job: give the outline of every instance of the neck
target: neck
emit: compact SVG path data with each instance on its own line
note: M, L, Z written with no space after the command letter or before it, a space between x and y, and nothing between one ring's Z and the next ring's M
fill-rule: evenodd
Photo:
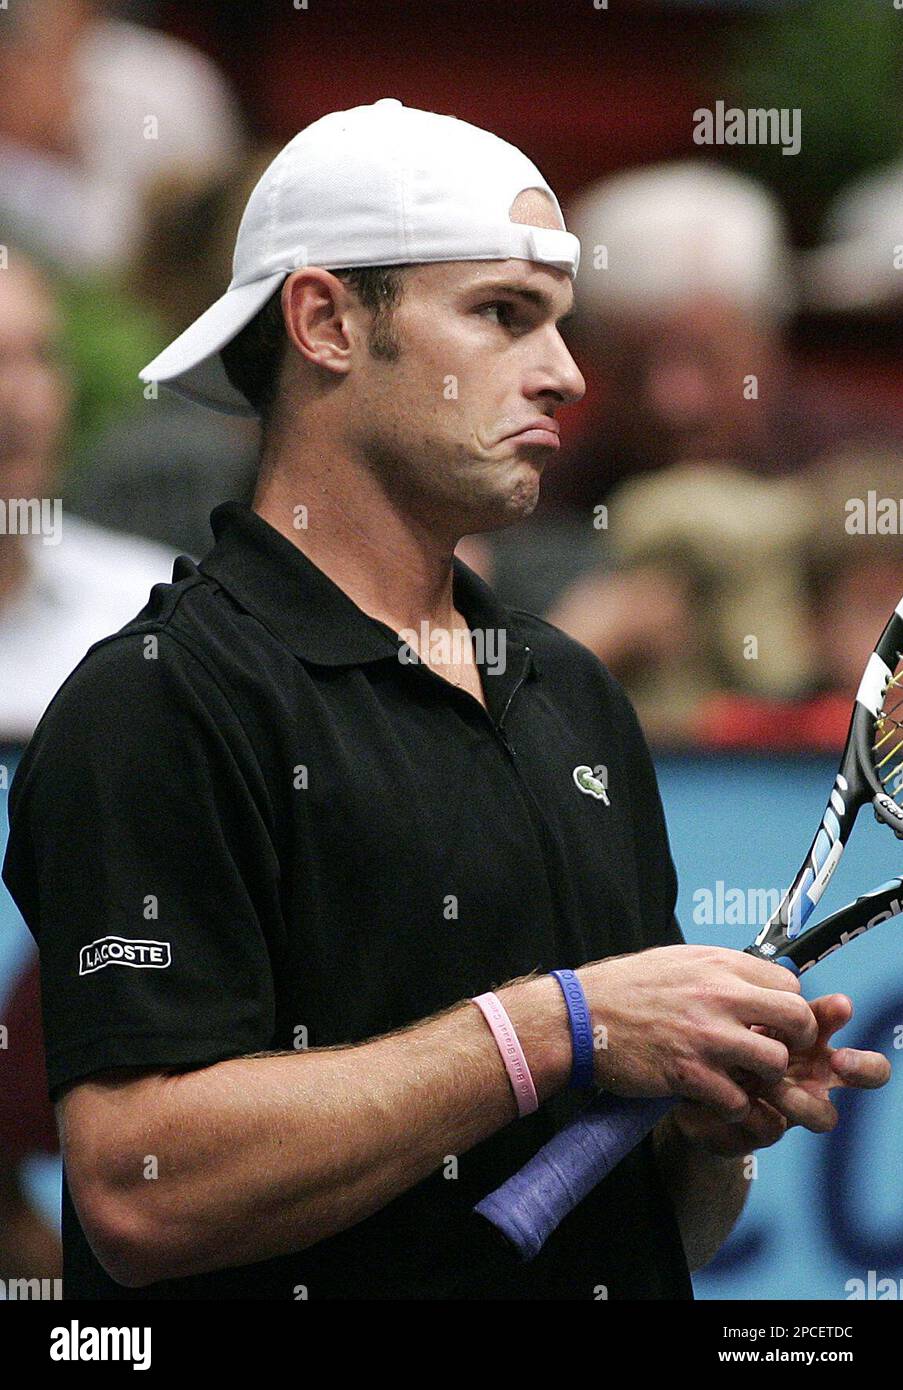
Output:
M453 557L457 537L439 537L387 493L372 469L325 446L321 451L304 447L303 456L294 451L291 461L266 459L253 503L254 510L305 554L366 613L396 630L416 628L425 620L435 627L451 630L462 623L453 603Z

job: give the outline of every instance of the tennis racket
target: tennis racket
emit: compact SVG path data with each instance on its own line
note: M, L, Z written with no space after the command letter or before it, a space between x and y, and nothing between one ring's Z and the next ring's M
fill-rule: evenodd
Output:
M863 805L872 804L877 819L903 838L903 608L902 598L868 661L855 699L847 740L826 810L811 846L788 892L746 952L802 973L872 927L903 912L903 879L896 878L855 900L808 930L805 925L832 877ZM622 1098L602 1093L537 1153L531 1161L476 1206L475 1211L495 1225L523 1259L533 1258L567 1214L646 1136L678 1100Z

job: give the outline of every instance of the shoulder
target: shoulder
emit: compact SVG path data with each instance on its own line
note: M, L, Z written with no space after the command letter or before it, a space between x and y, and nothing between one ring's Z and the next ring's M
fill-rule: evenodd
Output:
M262 787L264 770L278 765L281 686L285 677L259 624L236 609L228 597L186 556L176 560L171 581L154 583L142 609L123 626L90 646L50 701L21 760L11 792L19 796L40 773L45 782L82 775L90 777L134 767L137 778L141 767L169 768L173 776L201 775L202 764L230 775L239 770L248 782Z
M271 796L257 745L214 671L165 623L151 617L136 619L119 632L96 643L62 685L39 722L19 762L8 793L12 843L63 823L92 818L101 841L107 836L103 824L122 825L137 814L163 819L177 814L195 836L217 816L235 819L245 812L270 825L272 818Z
M231 724L238 728L230 703L211 667L178 629L172 618L185 589L181 584L157 584L141 612L118 631L95 642L63 682L44 713L29 744L22 764L31 764L39 755L58 754L69 767L79 758L134 756L145 747L149 756L161 756L178 741L180 727L200 734L203 723L226 731Z

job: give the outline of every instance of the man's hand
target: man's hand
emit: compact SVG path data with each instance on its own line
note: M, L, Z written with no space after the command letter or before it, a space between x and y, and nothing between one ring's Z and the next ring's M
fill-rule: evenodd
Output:
M596 1051L596 1081L604 1089L624 1096L678 1096L709 1108L727 1123L744 1122L751 1109L747 1083L751 1076L764 1087L775 1087L785 1075L791 1054L813 1047L819 1028L809 1004L802 998L798 978L786 968L733 949L678 944L610 958L582 967L578 972L595 1026L604 1025L604 1043Z
M829 1092L839 1087L876 1090L887 1083L891 1074L890 1063L884 1054L845 1047L832 1048L828 1040L850 1021L854 1010L849 998L839 993L816 999L810 1003L818 1025L818 1037L810 1047L791 1053L786 1075L775 1085L769 1087L750 1077L743 1081L752 1102L749 1112L740 1123L727 1123L709 1108L694 1102L681 1103L667 1119L689 1141L721 1157L738 1156L776 1143L791 1126L799 1125L817 1134L831 1131L839 1119Z

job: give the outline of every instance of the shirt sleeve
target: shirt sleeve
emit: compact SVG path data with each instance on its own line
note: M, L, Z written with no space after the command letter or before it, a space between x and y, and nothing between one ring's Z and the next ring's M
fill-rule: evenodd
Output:
M50 705L16 772L10 794L10 836L2 875L39 947L49 1094L94 1072L115 1067L193 1067L270 1048L275 1025L271 943L281 926L278 859L274 846L272 811L263 775L237 715L212 675L182 641L165 632L120 634L93 647Z

